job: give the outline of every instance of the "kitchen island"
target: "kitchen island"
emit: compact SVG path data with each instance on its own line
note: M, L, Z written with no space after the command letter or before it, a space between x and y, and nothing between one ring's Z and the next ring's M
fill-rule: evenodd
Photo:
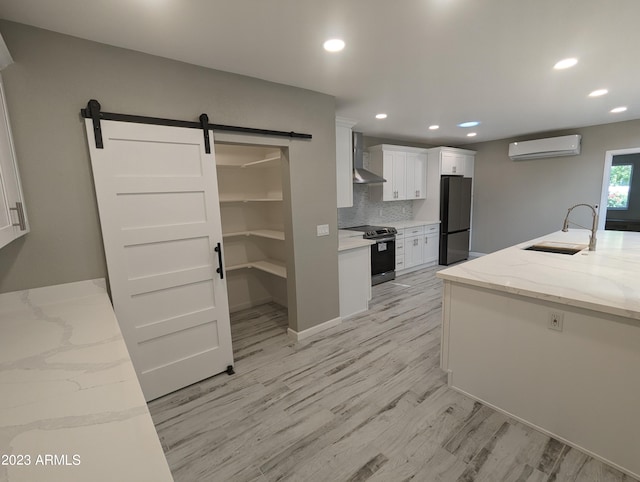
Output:
M444 280L441 366L448 374L449 386L587 453L637 478L640 474L640 325L640 233L599 231L596 251L587 251L589 230L571 230L550 234L441 271L437 275ZM585 249L573 255L530 251L523 249L539 242L584 243Z
M160 482L173 480L106 291L104 278L16 292L0 294L0 481L139 481Z

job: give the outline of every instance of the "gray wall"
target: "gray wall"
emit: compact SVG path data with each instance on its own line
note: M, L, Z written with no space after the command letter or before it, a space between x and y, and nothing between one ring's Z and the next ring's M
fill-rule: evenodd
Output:
M0 30L15 62L2 72L32 232L0 251L0 292L4 292L106 276L106 271L84 127L78 112L90 98L99 99L105 111L194 120L204 111L213 123L312 133L313 141L292 140L289 155L295 272L290 276L296 298L289 326L299 331L339 316L338 302L336 186L335 181L335 102L332 96L195 66L62 35L2 20ZM332 236L316 238L316 224L329 224Z
M511 139L467 145L463 147L477 151L475 164L472 251L487 253L561 229L568 207L577 203L600 204L606 150L640 147L640 120L625 122L580 128L561 132L543 133ZM514 141L574 134L582 134L582 153L577 156L519 161L513 161L508 158L508 144ZM571 218L584 225L590 226L592 221L587 208L577 208Z

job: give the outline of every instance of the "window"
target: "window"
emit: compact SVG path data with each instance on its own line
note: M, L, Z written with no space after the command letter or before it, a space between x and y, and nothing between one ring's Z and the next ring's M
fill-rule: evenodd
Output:
M628 209L629 203L629 191L633 170L633 164L621 164L619 165L612 165L610 173L610 179L608 191L608 199L607 208L621 210Z

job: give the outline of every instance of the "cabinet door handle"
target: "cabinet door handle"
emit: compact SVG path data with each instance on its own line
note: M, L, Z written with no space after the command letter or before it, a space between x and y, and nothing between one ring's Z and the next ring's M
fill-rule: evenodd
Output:
M428 237L425 237L425 244L428 244Z
M214 249L217 252L218 256L218 262L219 266L216 270L220 277L220 279L224 279L224 272L223 268L222 253L221 244L219 241Z
M26 229L26 221L24 213L23 203L21 202L16 202L16 207L12 208L8 208L11 209L9 210L16 211L18 219L18 223L12 223L12 226L19 226L21 231L25 231Z

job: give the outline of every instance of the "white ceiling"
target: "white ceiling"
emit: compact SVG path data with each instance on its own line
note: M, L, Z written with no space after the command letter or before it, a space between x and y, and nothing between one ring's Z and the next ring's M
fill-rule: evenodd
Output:
M437 144L463 144L558 129L608 123L640 118L640 0L224 0L0 0L0 17L112 45L335 95L338 115L358 120L356 128L368 135ZM321 49L323 41L334 36L345 39L346 47L342 53L330 54ZM565 71L553 71L554 62L566 57L578 57L578 65ZM468 120L482 121L475 138L465 137L470 130L455 125ZM586 94L598 88L608 88L609 95L589 99ZM611 107L629 106L625 113L610 114ZM373 118L379 111L389 114L385 121ZM440 124L439 131L426 130L429 124Z

